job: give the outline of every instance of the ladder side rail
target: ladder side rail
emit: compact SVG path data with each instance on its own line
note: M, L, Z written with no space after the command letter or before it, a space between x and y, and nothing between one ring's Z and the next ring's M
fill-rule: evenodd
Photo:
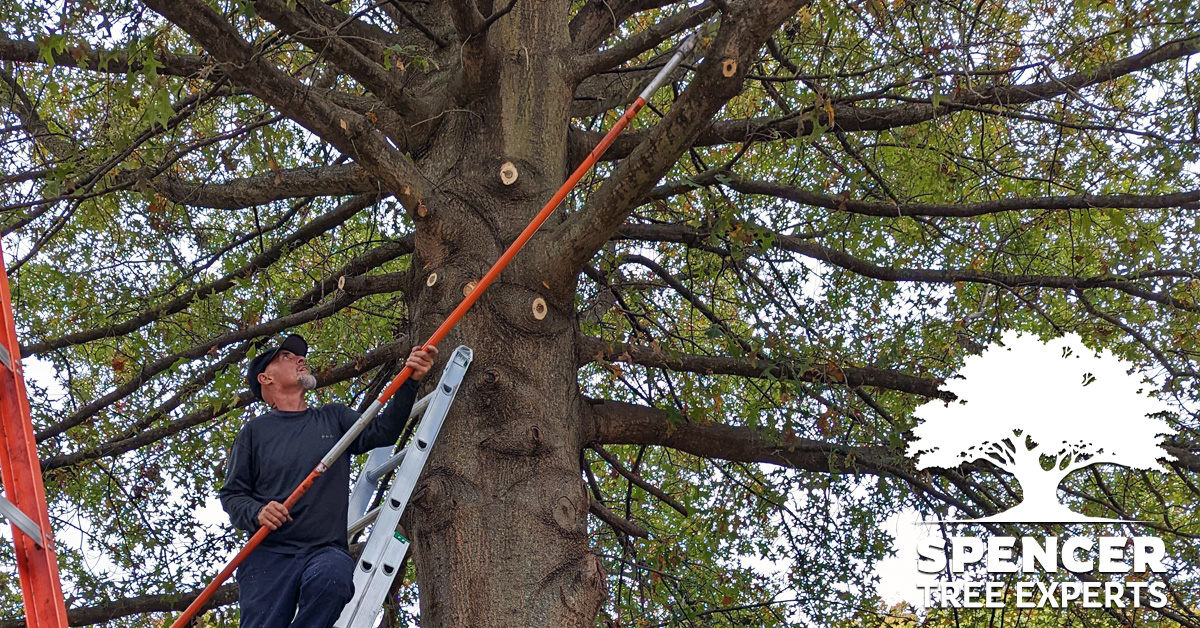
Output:
M12 518L12 530L28 628L67 628L67 620L41 472L24 383L7 273L0 252L0 325L0 345L4 350L6 362L0 364L0 477L14 506L35 523L39 532L37 540L22 531L16 520Z

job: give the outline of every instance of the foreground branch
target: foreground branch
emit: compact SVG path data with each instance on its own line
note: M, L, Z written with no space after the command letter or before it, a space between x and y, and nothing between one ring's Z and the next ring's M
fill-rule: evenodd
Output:
M231 403L217 407L209 406L188 414L157 428L143 432L131 437L105 443L89 449L50 457L40 461L43 473L58 468L76 465L92 460L117 456L159 441L189 428L218 418L234 410L245 407L254 402L254 396L247 390L242 390ZM379 366L404 357L410 349L410 341L406 336L379 347L360 357L329 370L317 373L318 389L357 377Z
M380 62L386 47L383 40L384 34L353 18L339 18L327 13L330 9L322 3L308 0L255 0L255 7L262 16L315 52L322 55L402 116L409 116L418 114L415 104L403 88L403 72L397 66L386 70ZM307 15L300 13L301 8Z
M649 533L647 529L635 523L617 515L601 502L593 496L590 496L589 511L603 521L613 527L628 535L643 538L649 538Z
M262 205L281 200L300 197L342 196L380 191L378 182L357 164L337 165L284 169L225 182L187 181L166 175L151 182L154 190L174 203L197 207L232 210Z
M878 265L845 252L788 235L773 233L772 248L793 252L840 268L864 277L885 281L943 284L964 283L978 283L996 285L1007 288L1036 287L1064 290L1102 288L1113 289L1141 299L1191 312L1200 312L1200 305L1142 287L1137 281L1164 279L1191 279L1198 275L1197 271L1186 269L1147 270L1119 276L1113 274L1086 276L1019 274L957 269L898 268ZM643 241L660 241L677 242L699 247L704 247L707 235L704 231L685 225L626 225L620 228L615 237ZM771 230L755 226L765 234Z
M174 367L183 361L197 360L207 355L214 349L219 349L234 343L272 335L292 327L330 316L368 295L401 290L406 282L407 276L404 272L381 275L360 276L346 281L338 297L318 307L279 317L268 322L232 331L206 341L189 349L157 359L145 366L129 380L103 396L86 404L66 418L43 429L35 434L38 442L54 437L73 427L80 425L109 405L135 392L154 377Z
M682 1L680 0L589 0L576 14L570 22L569 29L574 49L579 53L591 52L598 46L627 19L638 12L659 8Z
M717 11L717 6L711 2L705 2L653 23L650 27L626 38L618 44L587 56L576 60L572 72L577 80L614 68L658 46L676 34L701 24Z
M392 260L412 253L414 249L414 237L410 235L392 241L388 241L354 258L316 283L314 287L292 302L288 311L296 313L317 305L325 296L336 292L340 284L362 274ZM401 284L401 290L407 287Z
M662 489L648 482L639 474L625 467L616 456L606 450L600 444L594 444L590 447L612 466L611 467L632 483L658 498L684 516L690 516L689 510L679 502L665 493Z
M710 375L731 375L754 378L769 377L777 379L821 383L837 383L848 387L871 386L950 401L956 398L951 392L939 390L941 379L915 377L896 371L868 367L864 368L839 365L827 362L818 366L801 367L794 362L728 358L685 354L673 354L636 345L613 342L593 337L582 337L578 340L579 356L587 363L598 360L609 362L621 362L674 371Z
M867 447L846 446L800 438L787 438L771 430L716 424L671 421L666 412L659 409L608 400L588 400L589 406L584 411L591 422L593 440L604 444L650 445L667 447L699 457L737 462L773 464L811 472L838 474L852 473L896 477L916 490L957 508L973 517L979 517L979 510L933 485L928 478L916 475L903 454L881 446ZM960 482L964 481L954 470L932 469L927 473Z
M68 626L83 626L97 624L132 615L160 612L175 612L184 610L200 595L201 589L190 592L141 596L122 599L103 604L67 610ZM205 609L210 609L236 603L238 599L238 584L230 583L219 588ZM0 621L0 628L25 628L26 622L19 620Z
M244 265L209 283L190 290L169 302L152 307L132 318L116 324L95 328L32 344L21 349L22 356L38 355L50 351L99 339L125 335L164 317L185 310L194 302L233 288L237 283L269 267L284 255L312 239L340 225L357 213L376 202L377 196L363 195L348 200L332 211L322 215L300 228L294 233L252 259Z
M90 47L76 46L59 52L51 50L49 56L54 65L91 70L98 72L124 75L143 71L144 65L140 60L131 61L128 52L97 51ZM157 63L156 73L164 75L217 78L212 76L215 63L210 57L199 55L178 55L155 51L152 56ZM0 60L32 64L46 64L40 46L35 42L30 41L12 40L0 34Z
M425 191L425 179L416 167L398 150L389 145L383 135L362 115L334 104L329 99L273 66L220 15L198 0L147 0L147 5L187 32L219 61L221 69L259 98L334 146L367 169L378 178L386 190L394 194L409 212L416 212Z
M918 124L961 109L979 111L982 106L1006 107L1048 100L1149 68L1159 64L1190 56L1200 50L1200 35L1193 35L1098 67L1092 70L1038 82L1018 85L977 87L955 97L939 98L937 106L930 102L912 102L886 107L864 107L832 101L832 121L828 112L809 110L777 118L764 117L713 122L694 136L693 148L751 141L776 141L812 135L819 125L824 128L833 127L844 132L880 131ZM605 154L604 160L616 160L631 155L640 144L656 134L655 128L622 134ZM571 154L580 160L599 140L603 133L572 130L571 135Z
M668 172L694 142L698 134L724 105L743 90L743 77L762 44L778 26L810 0L773 0L769 2L743 2L738 5L740 13L737 19L723 20L721 27L690 85L675 102L660 124L653 128L636 151L616 167L611 177L594 192L581 210L570 216L555 230L551 240L556 244L546 257L555 261L555 267L546 269L548 274L576 274L599 247L603 245L659 179Z
M650 445L663 446L701 457L739 462L772 464L821 473L865 473L873 475L893 475L889 460L898 459L898 455L883 447L851 447L801 438L785 439L772 431L712 423L698 423L671 421L664 410L609 400L590 400L590 413L593 440L602 444L619 445Z
M740 193L770 196L835 211L877 217L944 217L967 218L1013 211L1093 209L1200 209L1200 190L1160 195L1119 194L1105 195L1082 194L1065 196L1021 197L964 203L888 203L870 202L821 194L793 186L773 182L759 181L740 178L726 170L711 170L692 180L656 188L647 196L648 200L659 200L694 190L699 186L723 185Z

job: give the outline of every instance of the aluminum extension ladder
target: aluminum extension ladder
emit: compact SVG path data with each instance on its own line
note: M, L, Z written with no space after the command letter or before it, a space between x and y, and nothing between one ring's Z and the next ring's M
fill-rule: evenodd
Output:
M389 446L373 449L357 479L349 501L348 535L352 536L374 523L354 572L354 595L334 624L334 628L373 628L387 593L399 572L410 543L397 529L429 454L473 356L470 348L460 345L452 354L435 390L414 404L410 417L420 417L420 423L410 444L393 457ZM382 506L366 511L376 488L384 476L398 468Z

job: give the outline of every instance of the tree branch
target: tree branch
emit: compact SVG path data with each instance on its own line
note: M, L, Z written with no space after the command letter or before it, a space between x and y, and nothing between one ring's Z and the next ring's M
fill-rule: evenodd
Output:
M679 372L688 372L705 375L730 375L753 378L771 377L780 380L801 381L813 383L837 383L852 388L869 386L951 401L957 399L951 392L939 390L943 380L911 376L897 371L868 367L839 366L829 362L816 366L804 367L792 361L777 361L704 356L688 354L675 354L636 345L607 341L596 337L580 336L577 341L578 353L584 364L599 360L610 362L620 362Z
M30 136L38 146L54 157L60 160L70 160L77 156L77 148L58 134L52 132L47 124L38 113L36 107L14 76L0 67L0 103L13 112L21 123L22 130Z
M108 603L67 610L67 621L69 626L84 626L108 622L126 616L150 613L175 612L184 610L198 597L202 589L189 592L139 596L117 600ZM238 602L238 585L234 582L220 587L204 609L209 609L228 605ZM26 628L26 623L22 620L0 621L0 628Z
M616 67L659 45L674 35L701 24L718 10L713 2L705 2L656 22L651 26L622 40L619 44L574 60L571 74L578 80Z
M770 431L712 423L672 422L664 410L609 400L588 400L594 440L602 444L625 445L652 445L663 446L701 457L751 463L767 463L820 473L865 473L875 475L891 475L891 466L885 462L898 457L884 447L853 447L799 438L785 441L780 435Z
M738 19L724 21L705 60L697 70L693 81L637 150L615 168L612 176L594 192L581 210L571 215L557 227L549 241L555 243L546 258L555 260L555 268L545 270L552 276L568 273L573 277L621 224L637 203L693 143L699 132L725 103L742 91L744 75L763 42L780 23L810 0L772 0L768 2L743 3L747 9Z
M576 85L571 106L571 118L576 119L593 117L622 106L626 107L636 100L639 92L638 86L644 86L665 64L665 60L661 58L636 68L598 74L584 78ZM569 143L569 149L573 151L579 147Z
M298 197L343 196L380 191L378 181L357 164L334 165L284 169L220 183L182 180L172 176L159 177L151 182L154 190L172 202L191 206L218 209L240 209Z
M654 445L667 447L700 457L751 463L768 463L812 472L842 474L849 473L896 477L920 492L927 494L974 517L979 517L978 509L948 494L908 469L912 466L902 454L883 447L856 447L798 438L785 440L781 435L767 430L708 423L672 422L663 410L608 400L587 400L586 415L593 429L592 440L606 444ZM962 484L964 479L945 469L932 469L928 472Z
M642 265L658 276L678 294L686 300L708 320L721 329L724 334L738 344L745 353L753 357L757 357L752 346L733 331L723 320L683 283L664 267L650 259L640 255L622 255L620 264L626 261Z
M1077 298L1087 312L1107 322L1121 330L1136 340L1149 352L1155 357L1172 378L1187 377L1197 377L1195 369L1187 368L1180 370L1170 363L1165 354L1160 351L1147 337L1136 329L1120 320L1118 316L1108 314L1095 307L1087 297L1084 290L1077 290L1075 293Z
M66 418L43 429L36 434L37 441L42 442L82 423L106 406L131 394L155 376L175 366L181 359L194 360L205 356L214 348L220 348L236 342L267 336L310 321L326 317L350 305L367 294L398 290L403 284L406 277L402 274L356 277L353 282L347 281L344 292L335 299L319 307L280 317L268 322L229 332L183 351L162 357L145 366L128 381L105 395L85 405Z
M389 4L384 8L393 10L407 22L440 48L446 47L449 43L447 39L435 32L429 27L422 22L398 0L387 0ZM398 21L393 15L393 21Z
M480 27L480 31L486 31L490 26L513 10L518 0L509 0L505 6L498 9L484 19Z
M589 0L576 14L571 20L568 26L574 49L580 54L590 52L600 45L617 27L630 17L639 12L654 9L681 2L681 0Z
M114 74L125 74L141 72L144 68L144 62L137 60L131 61L128 52L97 51L88 46L75 46L60 52L50 50L49 55L54 65ZM161 75L214 79L215 62L212 58L202 55L178 55L155 51L152 55L157 65L155 72ZM12 40L0 33L0 60L32 64L46 64L41 48L36 42Z
M153 167L147 166L134 171L124 171L109 179L106 175L138 149L145 142L175 128L195 112L200 101L213 94L220 88L215 88L204 95L190 96L173 105L177 113L168 120L165 128L157 122L141 132L121 150L93 167L85 174L67 183L67 193L51 198L42 198L36 201L8 205L2 210L11 211L27 208L36 208L32 212L3 227L2 234L6 235L22 228L58 203L63 201L77 203L135 187L141 180L152 180L193 151L244 135L256 129L273 124L285 118L281 115L263 117L220 134L195 140L170 151ZM101 181L107 181L106 187L96 189Z
M376 176L386 189L395 195L409 212L415 212L424 194L426 183L422 174L396 149L390 146L382 135L370 125L364 116L338 106L270 64L219 15L199 0L147 0L146 4L172 22L185 30L218 60L223 71L258 97L323 139L332 144Z
M1009 288L1022 287L1039 287L1065 290L1099 288L1114 289L1139 298L1188 311L1200 312L1200 306L1169 295L1148 290L1133 282L1141 280L1170 278L1191 279L1200 272L1182 269L1148 270L1121 276L1108 274L1088 277L1079 277L1059 275L1019 275L975 270L902 268L880 266L844 252L783 234L774 234L771 247L796 253L849 271L864 277L885 281L950 284L959 282L993 284ZM623 225L614 237L648 241L664 241L679 242L691 245L703 245L702 231L686 225Z
M189 428L222 416L236 409L248 406L256 400L248 390L241 390L232 402L217 407L209 406L185 415L162 426L127 437L104 443L88 449L42 459L41 466L43 472L62 467L78 465L91 460L118 456L161 440ZM406 336L378 347L362 356L334 368L316 373L319 389L360 376L379 366L404 357L410 349L410 341Z
M245 279L269 267L289 252L312 239L340 225L359 212L375 203L379 198L372 195L360 195L344 202L331 212L325 213L298 229L292 234L261 253L242 266L209 283L192 289L166 303L150 307L137 316L122 322L102 327L96 327L57 338L34 343L21 348L22 356L36 356L50 351L80 344L103 338L125 335L162 318L187 309L192 303L235 287L237 282Z
M386 242L354 258L338 269L316 283L314 287L294 301L289 308L289 312L296 313L312 307L318 303L328 294L334 293L342 281L347 281L396 258L412 253L414 248L414 237L406 236L398 240Z
M649 538L649 533L647 529L635 523L617 515L601 502L593 496L589 494L589 511L603 521L613 527L631 536L642 538Z
M654 188L648 195L648 199L657 200L693 190L698 186L723 185L743 194L765 195L841 212L878 217L943 217L966 218L1012 211L1090 209L1200 209L1200 190L1164 195L1141 195L1135 194L1093 195L1089 194L1042 197L1020 197L978 202L946 204L912 203L888 203L870 202L820 194L793 186L770 182L743 179L724 169L713 169L689 181Z
M288 7L283 0L255 0L255 6L262 16L315 52L322 55L404 117L420 117L421 113L416 103L403 91L402 72L397 65L387 71L377 60L382 59L385 46L373 37L376 33L357 20L350 18L337 22L323 10L324 4L307 0L298 0L297 8L304 8L310 17ZM344 37L338 31L342 28L355 31L351 37Z
M973 88L955 98L940 98L938 107L929 102L912 102L886 107L864 107L831 101L833 127L845 132L878 131L918 124L961 108L985 105L1010 106L1046 100L1149 68L1155 65L1195 54L1200 48L1200 35L1193 35L1098 67L1094 70L1072 74L1066 77L1028 84ZM710 146L751 141L783 140L812 135L817 124L827 128L831 126L828 112L810 109L777 118L764 117L726 120L710 123L696 135L691 147ZM654 136L656 128L626 133L619 137L604 155L604 160L617 160L631 155L638 146ZM570 139L573 162L578 163L603 136L600 132L572 130Z
M460 56L459 73L455 90L455 99L459 102L472 102L491 78L489 68L492 64L492 51L487 43L487 36L480 36L484 29L485 19L481 13L475 0L449 0L451 18L462 45Z
M684 516L690 516L689 510L676 500L668 495L660 488L648 482L640 475L630 470L623 465L618 458L598 444L594 444L590 447L614 468L613 469L632 483L659 499Z
M465 42L483 29L484 17L480 11L476 0L449 0L449 4L453 21L461 41Z

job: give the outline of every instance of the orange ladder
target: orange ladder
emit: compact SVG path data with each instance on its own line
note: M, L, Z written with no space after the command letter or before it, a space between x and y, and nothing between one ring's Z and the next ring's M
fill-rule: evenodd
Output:
M0 477L7 495L0 494L0 513L11 522L19 575L25 608L27 628L64 628L68 626L51 531L40 467L21 366L10 292L2 253L0 253L0 379Z

